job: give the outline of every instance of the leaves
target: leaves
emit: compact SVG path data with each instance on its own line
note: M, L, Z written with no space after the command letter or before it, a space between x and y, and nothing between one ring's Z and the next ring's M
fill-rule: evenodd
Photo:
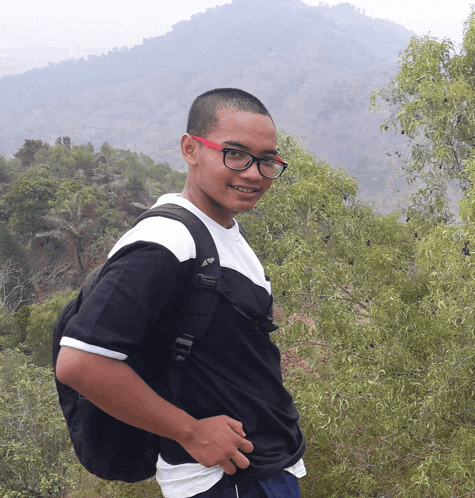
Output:
M41 219L49 210L56 197L56 192L59 186L59 181L50 174L46 168L42 167L33 167L18 178L2 199L2 207L8 218L10 226L26 233L34 233L42 227Z
M308 485L309 496L374 496L379 495L416 497L470 496L471 484L467 477L474 470L470 447L464 453L459 430L471 435L475 429L475 406L473 394L473 360L475 356L475 310L474 265L467 242L475 239L472 210L474 190L467 190L466 223L455 226L425 221L416 215L406 224L399 222L399 213L382 217L356 198L356 185L342 172L311 156L291 137L283 135L281 139L289 148L285 153L290 169L259 204L256 213L242 217L253 246L257 248L271 277L281 329L273 335L283 352L284 360L295 366L285 379L301 413L307 439L313 472Z
M462 192L466 192L468 185L466 171L466 162L471 157L475 144L475 102L473 64L475 45L475 17L473 10L465 24L463 48L457 53L453 42L448 39L439 40L431 36L413 37L399 58L399 71L386 88L372 93L371 108L386 108L391 112L382 126L383 130L391 128L397 133L403 133L408 137L407 153L401 167L409 183L415 183L416 192L410 199L410 212L422 209L423 215L437 221L448 221L453 217L446 208L448 183L454 180Z
M63 417L57 402L52 370L33 366L26 362L22 354L14 351L0 352L1 387L0 392L0 493L6 498L29 498L33 496L54 496L59 498L66 496L68 485L74 484L70 474L72 465L75 461Z

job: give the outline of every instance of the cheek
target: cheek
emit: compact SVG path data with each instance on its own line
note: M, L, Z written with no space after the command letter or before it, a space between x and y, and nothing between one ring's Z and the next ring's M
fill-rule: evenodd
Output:
M211 193L217 192L219 188L218 185L218 184L214 179L206 178L205 179L205 183L208 191Z

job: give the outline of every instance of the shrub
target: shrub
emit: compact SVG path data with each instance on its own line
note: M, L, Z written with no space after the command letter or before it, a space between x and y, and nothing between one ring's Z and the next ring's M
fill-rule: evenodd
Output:
M31 354L31 362L38 366L52 366L52 337L54 325L62 309L68 301L78 293L70 291L58 292L50 299L40 304L34 304L28 307L30 311L30 315L27 327L26 344Z
M78 479L78 484L76 489L68 495L68 498L95 498L99 497L104 498L163 498L158 484L154 478L137 483L132 484L115 481L108 481L102 480L89 473L84 469L80 468L77 473Z
M58 404L52 369L37 367L27 362L23 354L17 351L7 350L0 353L0 493L3 498L64 497L69 486L73 484L70 467L76 462L61 411Z

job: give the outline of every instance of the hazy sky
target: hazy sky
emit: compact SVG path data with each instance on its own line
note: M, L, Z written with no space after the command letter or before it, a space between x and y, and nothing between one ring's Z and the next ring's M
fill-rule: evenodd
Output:
M170 29L173 24L212 7L229 3L230 0L46 0L0 0L0 68L4 66L4 74L10 72L5 61L11 57L27 59L36 57L44 63L48 60L54 61L69 57L77 57L106 52L115 46L132 46L141 43L143 38L161 35ZM394 20L421 34L429 32L438 37L446 36L459 43L462 38L463 21L469 16L471 0L347 0L371 16ZM319 5L319 0L302 0L309 5ZM323 3L334 5L341 2L337 0L327 0ZM47 47L56 47L56 51L44 49Z

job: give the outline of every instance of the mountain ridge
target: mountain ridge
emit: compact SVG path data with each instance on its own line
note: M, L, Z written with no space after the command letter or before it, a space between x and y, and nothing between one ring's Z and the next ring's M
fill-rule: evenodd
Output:
M143 152L157 160L168 161L176 170L184 167L179 152L179 138L185 127L187 110L193 99L200 93L214 87L227 86L239 87L257 95L270 110L278 126L300 137L315 154L358 173L368 187L382 188L384 177L374 182L375 173L387 168L386 153L392 146L393 139L379 133L380 116L370 116L367 111L370 91L384 86L397 69L396 54L405 47L411 33L393 22L370 18L349 3L336 6L309 6L298 0L233 0L232 3L206 10L174 25L171 31L159 37L147 38L139 45L126 49L115 49L108 54L75 61L65 61L48 67L0 79L0 103L6 111L0 117L0 132L4 139L3 152L11 155L27 138L54 141L57 136L70 136L74 143L92 142L96 147L107 141L113 146Z

